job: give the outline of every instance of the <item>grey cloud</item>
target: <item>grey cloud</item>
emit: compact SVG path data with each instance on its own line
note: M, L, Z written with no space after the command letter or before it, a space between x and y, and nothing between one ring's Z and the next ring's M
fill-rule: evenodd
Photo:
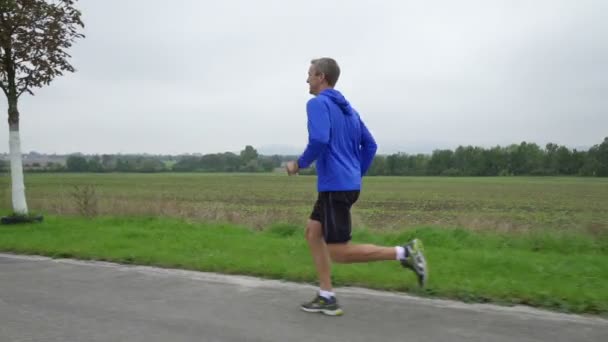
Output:
M257 146L283 146L290 151L303 149L306 139L305 103L309 97L305 81L309 58L329 55L338 59L343 71L338 87L361 113L378 140L381 152L418 151L468 144L487 146L532 141L542 144L550 141L571 146L591 145L602 141L608 126L608 25L603 16L608 8L604 1L366 1L315 1L287 3L283 1L206 1L80 0L88 36L71 49L77 73L63 77L21 101L23 146L25 151L106 153L127 152L171 153L194 152L208 153L239 149L248 143ZM6 120L0 120L0 137L7 133ZM0 152L8 151L8 144L0 145Z

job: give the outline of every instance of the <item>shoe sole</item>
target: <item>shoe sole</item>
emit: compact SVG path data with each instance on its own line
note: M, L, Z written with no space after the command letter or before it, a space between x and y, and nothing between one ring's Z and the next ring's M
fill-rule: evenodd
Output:
M302 307L301 306L301 310L311 313L321 313L330 316L340 316L344 314L343 310L341 309L334 310L320 309L310 309Z

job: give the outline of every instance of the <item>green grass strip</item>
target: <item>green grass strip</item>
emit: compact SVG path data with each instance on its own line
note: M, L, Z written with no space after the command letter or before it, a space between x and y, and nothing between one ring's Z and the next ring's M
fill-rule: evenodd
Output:
M336 286L355 286L394 291L403 291L422 296L450 298L473 302L492 302L506 305L523 304L574 313L608 314L608 236L590 236L572 232L539 232L514 234L420 227L399 232L382 233L356 229L353 242L373 243L390 246L404 243L414 237L420 237L424 242L431 273L428 286L423 290L418 289L413 274L402 269L397 262L382 262L333 266L333 279ZM6 252L109 261L233 274L240 274L302 282L316 283L316 275L303 235L302 227L278 224L261 231L230 225L190 223L166 218L103 218L89 219L66 217L46 217L44 223L0 226L0 251Z

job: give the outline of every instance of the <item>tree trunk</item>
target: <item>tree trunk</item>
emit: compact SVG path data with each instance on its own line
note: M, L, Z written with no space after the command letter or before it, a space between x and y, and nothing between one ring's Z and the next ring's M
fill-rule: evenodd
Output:
M10 96L9 101L8 118L9 128L9 147L11 167L12 195L12 202L14 213L20 215L28 215L28 210L25 195L25 191L20 141L19 128L19 114L17 106L17 100L16 96Z

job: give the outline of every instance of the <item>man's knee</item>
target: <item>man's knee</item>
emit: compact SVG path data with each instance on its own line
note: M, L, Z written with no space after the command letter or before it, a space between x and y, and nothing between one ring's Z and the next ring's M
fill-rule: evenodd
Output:
M347 257L345 249L346 244L348 243L331 243L333 244L328 244L328 248L330 256L333 262L342 263L347 262Z
M313 220L309 220L306 227L305 236L308 241L312 241L322 239L323 237L322 226L320 222Z

